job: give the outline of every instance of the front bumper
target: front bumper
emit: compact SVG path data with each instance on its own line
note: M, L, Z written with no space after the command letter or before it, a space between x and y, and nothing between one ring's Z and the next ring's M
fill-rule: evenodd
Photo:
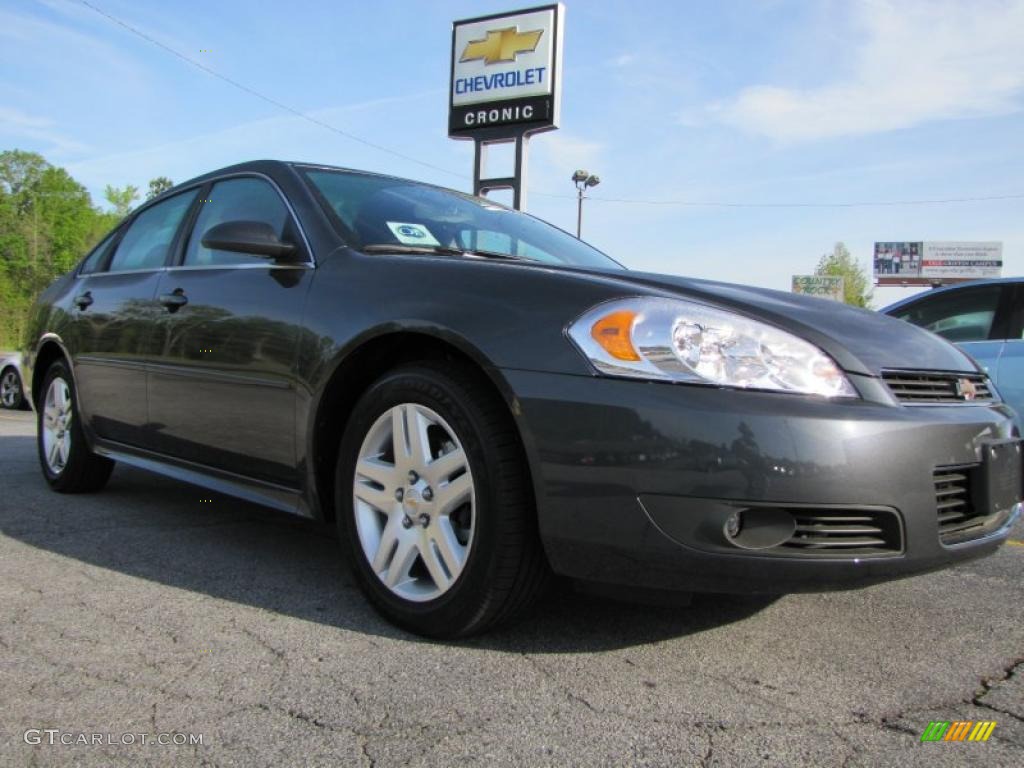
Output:
M1021 508L1011 504L967 537L940 535L936 471L981 477L982 450L992 442L1017 436L1012 410L1007 405L912 407L865 401L830 402L799 396L509 370L501 371L516 398L513 404L529 457L538 503L540 532L554 571L579 580L685 591L775 593L847 589L937 569L994 552L1005 539ZM885 520L889 548L774 547L744 550L721 532L733 510L783 510L792 515L863 515Z

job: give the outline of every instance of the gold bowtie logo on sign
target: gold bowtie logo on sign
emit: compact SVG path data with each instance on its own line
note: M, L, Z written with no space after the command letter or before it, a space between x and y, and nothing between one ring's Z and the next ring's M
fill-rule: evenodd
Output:
M544 30L537 30L519 33L517 27L509 27L504 29L488 31L484 39L471 41L466 45L459 62L466 62L482 59L486 65L502 62L514 62L519 53L533 52L536 48Z

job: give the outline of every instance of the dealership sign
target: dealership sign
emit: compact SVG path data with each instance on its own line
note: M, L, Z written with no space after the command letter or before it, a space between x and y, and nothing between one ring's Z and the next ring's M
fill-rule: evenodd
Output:
M840 302L844 302L844 278L839 276L803 275L794 275L792 279L792 292L824 298L832 299Z
M967 280L1000 277L1002 269L1002 242L960 242L892 241L875 243L874 256L874 273L877 285L926 285L961 282Z
M558 127L563 9L560 4L537 8L458 21L453 24L449 102L449 136L468 138L480 130L507 126L531 132Z

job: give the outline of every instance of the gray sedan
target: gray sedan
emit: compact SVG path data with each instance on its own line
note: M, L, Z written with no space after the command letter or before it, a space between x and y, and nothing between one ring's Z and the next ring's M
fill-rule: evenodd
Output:
M71 271L42 292L30 321L25 369L38 411L38 449L43 478L58 493L99 490L119 461L337 525L360 586L383 615L409 630L436 637L466 636L508 622L536 603L552 573L632 596L642 589L774 593L851 588L932 570L991 553L1006 539L1021 507L1021 442L1010 410L972 359L936 335L877 313L763 289L632 271L563 231L489 200L401 179L324 166L261 160L210 172L141 205Z

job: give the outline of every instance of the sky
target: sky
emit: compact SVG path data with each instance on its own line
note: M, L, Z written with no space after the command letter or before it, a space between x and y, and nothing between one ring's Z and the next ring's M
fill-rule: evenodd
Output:
M584 205L584 238L632 268L789 290L791 275L811 273L819 257L840 240L867 266L874 241L1002 240L1005 276L1024 274L1024 0L804 0L628 0L566 0L561 128L531 139L526 210L570 231L575 228L574 169L584 168L602 178ZM105 184L146 186L157 175L180 181L225 165L259 157L311 161L395 174L469 191L473 143L448 139L446 117L452 20L541 4L503 0L342 0L278 3L176 0L0 0L0 148L33 150L69 170L100 202ZM833 205L979 197L1011 199L925 205ZM911 295L909 288L876 290L875 307ZM192 60L241 86L216 78L180 57Z

